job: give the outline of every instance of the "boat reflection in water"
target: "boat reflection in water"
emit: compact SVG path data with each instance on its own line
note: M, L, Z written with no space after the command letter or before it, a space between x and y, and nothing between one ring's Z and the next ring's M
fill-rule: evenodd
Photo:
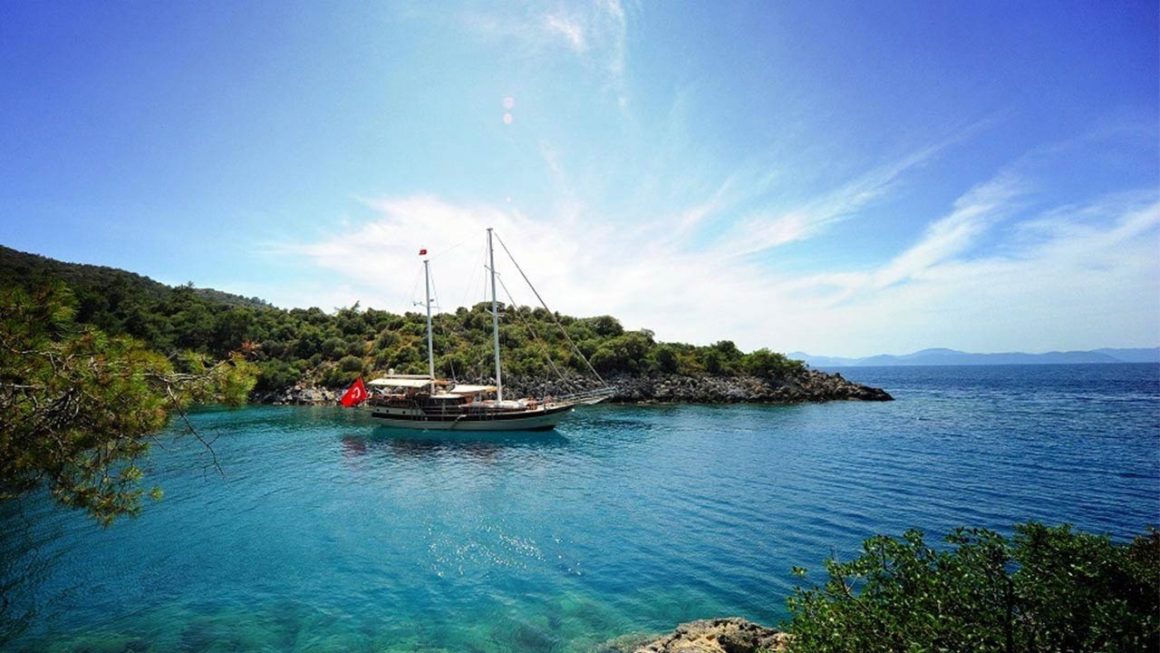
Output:
M524 432L464 432L460 433L407 431L387 428L378 428L370 435L345 435L341 439L343 457L358 458L366 456L386 455L403 458L421 458L446 456L475 459L483 461L494 461L503 454L512 450L553 449L568 446L569 439L552 431L531 434Z

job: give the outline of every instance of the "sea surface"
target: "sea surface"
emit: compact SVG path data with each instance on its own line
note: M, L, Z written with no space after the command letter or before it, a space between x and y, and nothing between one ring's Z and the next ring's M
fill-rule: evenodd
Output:
M846 377L886 388L897 401L789 406L597 406L580 409L554 432L535 434L428 434L384 429L360 411L334 408L255 407L197 411L191 419L221 462L219 475L206 448L178 428L160 438L147 463L148 479L166 490L163 501L148 503L142 515L104 528L39 496L0 505L0 580L6 602L0 627L27 626L4 650L167 651L592 651L620 635L667 631L681 621L734 614L774 626L787 615L785 600L796 582L791 567L809 567L813 581L827 556L852 557L865 537L919 527L935 541L960 524L1009 531L1019 521L1067 522L1123 541L1160 522L1160 365L1119 365L871 368L844 369Z

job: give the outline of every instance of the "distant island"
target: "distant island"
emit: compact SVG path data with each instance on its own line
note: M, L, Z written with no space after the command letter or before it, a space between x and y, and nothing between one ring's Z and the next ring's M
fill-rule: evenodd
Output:
M261 300L188 285L171 287L140 275L108 267L66 263L0 246L0 289L29 291L47 284L64 285L70 298L76 323L91 326L110 336L130 336L174 361L189 351L221 360L238 351L259 371L251 400L279 404L331 403L358 377L372 378L388 372L426 374L425 316L414 312L399 314L357 305L326 312L318 308L285 310ZM596 384L588 364L618 390L612 401L639 403L790 403L847 400L889 401L889 393L810 368L801 361L764 348L744 353L729 339L706 345L659 342L648 329L626 330L614 316L573 317L528 306L501 306L505 321L500 330L506 388L533 396L559 395ZM469 383L490 382L491 306L479 304L434 315L437 375Z
M801 352L794 352L787 355L792 358L803 361L812 367L821 369L847 367L890 366L988 365L1040 365L1065 364L1160 363L1160 347L1147 348L1106 348L1083 351L1050 352L1035 354L1018 352L996 353L972 353L944 348L932 348L905 355L893 355L885 354L859 358L815 356Z

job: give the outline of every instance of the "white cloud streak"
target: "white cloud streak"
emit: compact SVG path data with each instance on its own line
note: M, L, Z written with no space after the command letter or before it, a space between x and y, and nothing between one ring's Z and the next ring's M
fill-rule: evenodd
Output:
M578 53L584 53L587 49L587 44L584 29L580 23L573 19L561 14L548 14L545 18L545 25L548 31L555 33L562 37L572 50Z
M1006 212L1012 209L1011 203L1020 193L1019 183L1011 176L1002 176L969 191L955 202L954 210L947 216L938 220L929 226L920 241L870 276L870 285L876 288L885 288L919 276L926 270L960 254L973 244L981 234Z
M895 161L879 166L824 194L786 209L773 209L757 211L736 221L718 238L714 253L719 256L744 257L816 236L835 224L854 215L860 210L888 193L905 173L926 163L949 143L940 143L913 152ZM703 212L695 215L696 220L687 222L702 222L712 209L728 208L719 192ZM757 194L767 194L769 183L769 179L763 184L757 184L752 187Z
M553 49L563 47L599 72L608 91L614 95L620 108L626 109L629 102L626 82L628 50L627 43L628 17L620 0L596 0L589 3L575 5L543 13L466 13L459 16L459 24L469 32L489 39L500 40L509 45L514 41L528 54L523 59L535 61Z
M1160 205L1153 194L1129 203L1110 195L1055 220L1068 224L1041 241L1007 248L1005 252L964 255L1010 208L1002 198L1015 198L1011 179L1000 179L962 197L950 215L935 222L918 242L883 265L870 270L804 278L790 284L800 304L795 312L800 325L825 324L828 329L790 328L795 349L810 351L848 350L857 355L886 352L907 353L930 346L950 346L974 351L1080 349L1112 345L1153 347L1160 332L1160 265L1157 258ZM1091 212L1110 217L1108 223L1079 226Z

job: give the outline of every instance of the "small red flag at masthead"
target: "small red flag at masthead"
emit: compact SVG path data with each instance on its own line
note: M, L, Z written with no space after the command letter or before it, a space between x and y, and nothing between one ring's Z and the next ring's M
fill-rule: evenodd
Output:
M419 251L419 255L422 256L427 255L427 249L425 248L421 248Z

